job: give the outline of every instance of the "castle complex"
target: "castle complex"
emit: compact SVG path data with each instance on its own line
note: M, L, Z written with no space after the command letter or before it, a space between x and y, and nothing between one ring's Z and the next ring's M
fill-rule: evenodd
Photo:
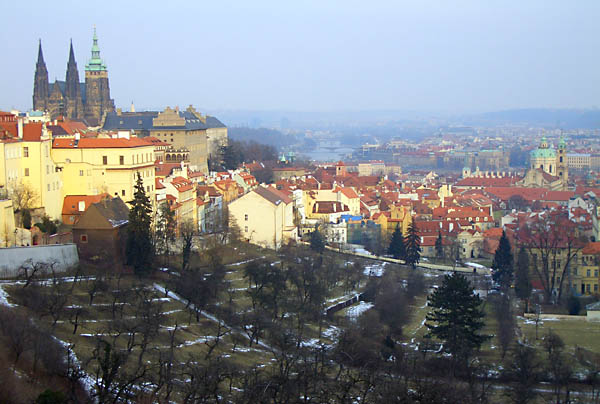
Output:
M91 53L91 58L85 67L85 83L80 83L78 70L74 54L73 46L71 42L65 82L57 80L53 83L49 83L47 70L40 41L38 53L38 57L34 79L33 104L33 110L48 111L52 119L62 115L70 119L83 120L90 126L100 126L106 113L115 111L114 101L110 97L110 92L107 67L100 57L100 53L95 28Z

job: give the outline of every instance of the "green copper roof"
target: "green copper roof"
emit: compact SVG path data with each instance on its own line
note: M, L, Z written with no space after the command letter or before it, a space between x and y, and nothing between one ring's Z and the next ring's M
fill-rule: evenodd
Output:
M108 69L100 57L100 51L98 45L98 41L96 33L96 28L94 27L93 41L93 45L91 51L92 57L86 65L85 68L86 71L105 71Z
M548 148L540 148L533 150L530 154L530 158L554 158L556 157L556 153L554 149Z
M558 148L561 149L567 149L566 140L562 135L558 144Z

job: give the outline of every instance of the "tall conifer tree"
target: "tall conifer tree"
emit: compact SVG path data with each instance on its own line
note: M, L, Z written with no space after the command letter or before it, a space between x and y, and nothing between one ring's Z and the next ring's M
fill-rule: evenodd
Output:
M510 243L503 230L499 243L499 245L496 251L492 265L493 273L493 280L499 284L502 289L507 290L510 286L512 282L514 269L513 266L513 255L511 249Z
M391 254L394 259L399 259L406 260L406 247L404 241L404 237L398 225L392 235L389 246L387 252L390 256Z
M445 253L443 245L443 241L441 233L441 231L438 232L438 237L436 240L435 245L436 257L442 261L445 257Z
M516 296L526 302L526 306L525 311L528 312L528 302L531 295L532 290L532 286L529 275L529 258L527 252L523 246L519 251L515 274L515 292Z
M469 358L473 350L477 350L488 337L479 333L484 327L485 313L482 308L482 300L474 291L468 280L460 273L455 272L451 275L446 275L442 285L431 294L428 299L428 305L434 309L426 317L426 325L429 330L428 334L442 341L444 350L452 355L454 359L463 361Z
M420 241L420 237L418 234L418 229L414 221L410 225L408 229L408 234L405 240L406 250L406 263L412 266L413 270L420 261L421 252Z
M146 195L140 174L138 172L135 188L134 196L133 200L128 202L131 206L129 214L128 234L126 248L126 256L127 264L133 266L134 272L139 276L144 275L150 272L154 253L153 248L151 234L151 221L152 207L149 197Z

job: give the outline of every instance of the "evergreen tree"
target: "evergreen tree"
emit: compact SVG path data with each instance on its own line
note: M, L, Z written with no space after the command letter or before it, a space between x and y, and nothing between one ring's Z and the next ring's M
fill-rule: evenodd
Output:
M413 270L420 261L420 255L422 250L420 246L420 238L418 234L418 230L416 225L414 221L410 225L408 229L408 234L405 239L406 251L406 263L412 266Z
M126 248L126 260L127 264L133 266L135 273L140 276L150 272L153 256L153 249L151 237L151 217L152 209L149 197L146 195L140 174L138 172L133 201L128 201L131 206L129 214L128 234Z
M389 246L387 252L390 256L391 254L394 259L399 259L406 260L406 247L404 241L404 237L401 230L400 230L399 226L396 226L391 238Z
M32 224L32 220L31 213L29 209L26 209L22 210L22 223L24 228L27 229L31 229Z
M450 353L455 360L466 361L474 350L480 349L481 344L490 337L480 334L485 324L483 320L485 314L481 306L482 302L479 296L473 293L473 288L463 274L455 273L445 276L442 286L435 290L428 298L428 305L434 309L426 317L426 326L429 330L427 335L435 337L442 341L444 351Z
M435 245L436 257L440 260L444 260L445 256L445 253L443 245L443 241L441 233L441 231L438 232L438 237L436 240Z
M499 245L496 251L492 265L493 274L493 280L498 283L503 290L508 290L513 280L513 255L511 249L510 243L504 231L503 232L499 242Z
M321 254L324 252L325 248L325 241L317 226L313 232L311 233L310 240L310 248L315 251Z
M528 301L531 295L532 289L529 273L529 259L528 254L524 247L521 247L519 251L515 275L515 290L516 296L526 302L526 306L525 311L528 312Z

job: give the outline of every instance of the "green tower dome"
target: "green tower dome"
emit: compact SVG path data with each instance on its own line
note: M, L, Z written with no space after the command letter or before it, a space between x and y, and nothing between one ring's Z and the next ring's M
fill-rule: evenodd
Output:
M96 28L94 27L93 41L93 45L91 50L92 56L88 63L86 64L85 69L87 71L106 71L107 69L106 65L100 57L100 50L98 46L98 39L96 33Z

